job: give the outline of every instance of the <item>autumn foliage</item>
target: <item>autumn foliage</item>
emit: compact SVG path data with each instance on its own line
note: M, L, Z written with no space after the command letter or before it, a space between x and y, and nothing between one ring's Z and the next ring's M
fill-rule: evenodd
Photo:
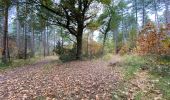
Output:
M140 55L147 54L166 54L170 53L169 51L170 47L170 42L167 41L169 41L168 38L169 38L165 27L164 29L163 26L161 27L159 31L156 28L152 22L148 22L150 23L147 23L145 27L141 30L137 39L137 48L136 46L137 53L142 54Z
M83 54L87 54L87 55L92 57L93 55L93 57L98 55L101 54L102 50L102 45L93 40L89 41L85 40L83 40Z

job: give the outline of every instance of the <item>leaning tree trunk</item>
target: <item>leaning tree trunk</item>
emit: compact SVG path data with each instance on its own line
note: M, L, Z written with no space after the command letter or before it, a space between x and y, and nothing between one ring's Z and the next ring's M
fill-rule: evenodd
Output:
M107 35L110 29L110 26L112 18L110 16L110 18L107 24L107 27L104 33L102 34L104 34L103 43L102 54L104 55L105 52L104 52L106 40L107 39Z
M6 2L5 6L4 15L5 15L4 26L4 32L3 41L3 45L2 58L2 62L4 63L8 63L9 61L9 57L8 59L9 55L8 57L9 52L8 47L8 5L6 1L5 4Z

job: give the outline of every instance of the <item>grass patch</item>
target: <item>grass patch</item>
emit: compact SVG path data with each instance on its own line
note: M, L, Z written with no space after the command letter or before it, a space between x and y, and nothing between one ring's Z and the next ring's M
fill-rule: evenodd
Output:
M136 55L127 55L123 57L123 61L121 65L123 68L124 66L125 71L124 69L125 76L124 74L125 77L123 77L127 80L133 77L135 73L139 70L140 70L140 68L147 64L147 61L145 57L141 57Z
M150 70L153 79L157 79L160 80L156 83L155 84L155 88L160 90L163 95L163 98L167 100L170 100L170 56L159 56L155 61L156 63L153 67L151 71Z
M42 59L42 57L33 57L35 58L25 59L27 60L21 59L17 59L13 60L9 63L7 64L3 64L5 63L0 62L0 71L2 71L6 69L10 69L23 66L26 65L33 64L38 61Z
M170 98L170 78L168 75L167 77L159 78L159 82L157 83L156 83L155 87L161 90L162 95L163 93L163 98L169 100Z
M155 80L159 80L159 81L154 83L154 89L159 90L163 96L162 100L163 99L170 100L170 56L164 55L166 56L161 56L153 55L145 56L129 55L125 55L127 56L123 56L123 62L121 64L124 70L124 80L128 80L127 81L133 78L134 75L135 77L135 73L143 68L147 67L146 68L147 71L148 69L149 74L151 78L151 79ZM139 92L140 93L136 95L135 100L140 100L140 98L143 94Z
M141 100L144 95L144 93L140 91L135 95L134 100Z
M106 61L110 60L113 56L113 54L109 53L108 53L104 55L102 59L105 61Z
M5 64L0 61L0 70L3 70L7 68L10 64Z

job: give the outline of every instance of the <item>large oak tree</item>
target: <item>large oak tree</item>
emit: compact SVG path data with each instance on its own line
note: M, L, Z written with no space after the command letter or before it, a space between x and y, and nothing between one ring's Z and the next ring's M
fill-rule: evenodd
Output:
M58 2L56 2L48 0L42 0L40 1L35 1L37 2L35 3L40 5L38 6L41 10L42 8L44 9L43 12L40 13L43 18L49 17L48 18L49 22L51 22L51 24L55 24L60 26L68 30L70 34L74 35L76 37L77 43L76 59L81 59L82 57L82 42L83 32L84 30L87 26L90 19L96 15L93 14L88 12L92 9L91 4L96 3L94 2L99 0L61 0ZM111 0L101 0L101 2L103 2L107 3ZM46 10L46 14L44 14L44 10Z

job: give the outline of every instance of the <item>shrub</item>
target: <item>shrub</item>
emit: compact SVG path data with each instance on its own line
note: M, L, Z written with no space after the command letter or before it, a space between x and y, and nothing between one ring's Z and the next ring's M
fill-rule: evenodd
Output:
M138 53L142 55L145 54L167 54L170 48L169 45L170 45L169 42L165 42L169 40L167 40L167 35L166 31L162 28L161 27L160 32L157 31L153 23L149 22L150 23L147 23L145 27L141 30L139 34L140 34L137 40L137 48L136 48ZM167 44L168 46L165 45Z
M63 47L64 52L63 53L58 56L60 56L59 59L64 62L71 61L71 60L75 60L76 56L76 52L75 54L76 49L75 48L71 49L64 49Z
M119 52L120 55L123 55L128 53L129 51L129 46L130 45L126 44L122 46Z

